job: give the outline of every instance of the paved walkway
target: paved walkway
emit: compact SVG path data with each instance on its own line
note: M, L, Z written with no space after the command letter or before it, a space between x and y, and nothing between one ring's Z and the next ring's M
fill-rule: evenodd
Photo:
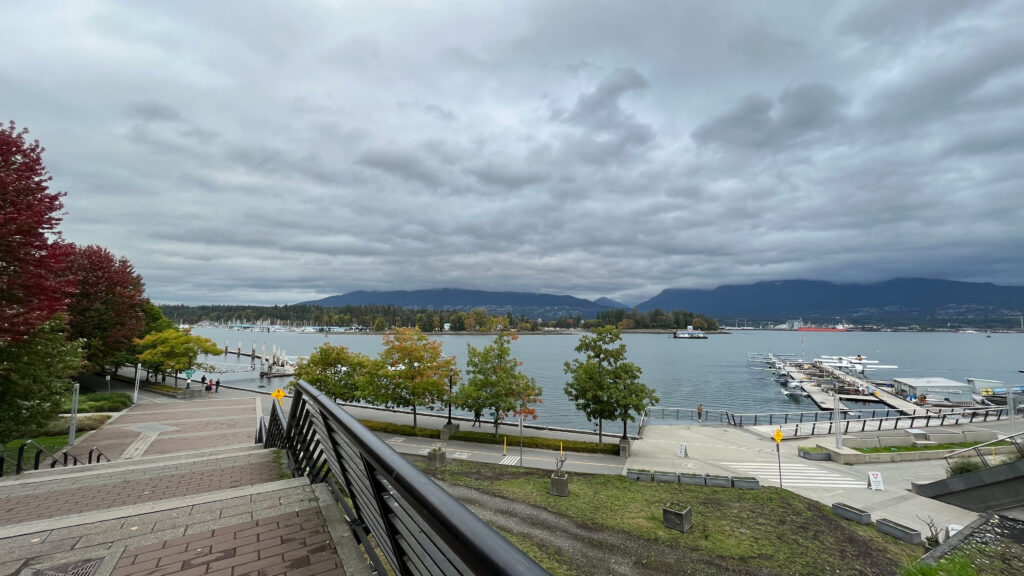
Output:
M311 486L305 478L290 478L273 452L253 445L260 408L258 399L252 398L208 398L140 404L113 418L101 429L80 438L73 450L85 452L96 446L116 460L95 465L34 471L0 480L0 575L33 573L98 575L171 574L291 574L366 573L365 564L326 485Z
M945 478L946 463L943 459L901 463L842 465L831 461L815 462L800 458L797 454L797 441L782 441L780 453L776 452L776 442L764 433L750 429L697 424L682 426L650 426L645 429L644 440L635 443L627 466L638 469L757 477L764 486L779 486L780 461L783 488L827 505L837 502L843 502L871 512L873 519L887 518L921 531L924 536L929 535L927 520L933 520L939 529L951 524L965 526L978 517L976 513L935 500L919 496L909 491L912 482L924 483ZM884 490L871 490L868 486L868 472L881 473ZM679 443L686 444L686 458L679 456Z

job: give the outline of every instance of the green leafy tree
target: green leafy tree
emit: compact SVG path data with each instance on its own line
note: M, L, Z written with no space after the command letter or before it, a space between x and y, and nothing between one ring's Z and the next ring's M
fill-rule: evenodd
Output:
M511 415L537 418L535 405L542 403L541 395L542 391L534 379L518 370L522 363L511 356L510 342L518 338L515 334L501 333L496 336L492 344L480 349L468 344L467 374L469 379L459 390L456 396L459 406L469 409L480 407L490 410L494 416L494 432L497 436L500 421Z
M571 377L564 389L566 395L591 422L598 421L599 441L602 437L604 420L623 420L623 437L626 437L627 422L634 420L633 413L642 413L645 408L658 402L653 390L639 381L642 371L640 367L626 360L626 347L617 328L612 326L597 328L593 334L582 336L574 351L585 357L564 363L564 373Z
M140 351L139 360L145 367L158 373L173 372L175 375L182 371L193 367L211 371L213 367L196 361L200 354L208 354L216 356L223 354L223 350L213 341L208 338L171 328L167 330L151 334L140 340L135 340Z
M413 428L417 428L417 411L419 407L436 405L446 399L449 375L455 371L455 358L444 356L440 341L431 340L417 328L399 328L384 337L384 348L371 367L367 399L389 407L403 407L412 409L414 420Z
M347 402L357 402L363 400L366 381L371 372L372 359L363 354L351 351L347 347L322 344L307 358L299 361L295 371L295 377L289 385L294 386L300 379L308 383L336 401Z
M147 298L143 303L142 309L143 313L143 337L150 334L167 330L175 327L172 321L164 315L159 306L155 305Z
M71 378L80 371L82 364L81 342L67 340L64 333L65 325L63 316L57 315L20 340L0 342L0 443L28 434L37 427L47 424L57 416L71 389Z

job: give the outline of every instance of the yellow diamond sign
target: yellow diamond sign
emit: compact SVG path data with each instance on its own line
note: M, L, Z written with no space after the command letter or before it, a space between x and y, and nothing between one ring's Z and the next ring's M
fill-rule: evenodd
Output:
M283 404L282 400L287 394L280 388L276 388L271 394L271 396L279 401L279 404Z
M781 443L781 441L783 438L783 434L781 430L782 429L777 429L773 435L773 437L777 443Z

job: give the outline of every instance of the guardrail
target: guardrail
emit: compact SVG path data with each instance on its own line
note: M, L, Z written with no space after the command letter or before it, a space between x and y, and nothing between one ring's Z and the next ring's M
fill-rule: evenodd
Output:
M15 475L19 475L28 470L39 470L43 464L42 459L44 455L48 458L47 464L49 468L55 468L59 465L64 467L100 463L104 459L109 462L111 460L97 448L90 449L86 456L76 455L64 450L56 454L51 453L33 440L27 440L18 447L15 463ZM26 448L32 446L36 448L31 457L32 462L30 466L26 466ZM4 475L5 457L0 453L0 476Z
M701 410L698 419L698 410L694 408L660 407L655 406L646 408L643 418L650 425L650 420L659 419L665 419L720 422L721 423L732 423L730 420L731 413L725 410L715 409L705 409Z
M1018 433L977 445L973 447L963 449L946 455L945 458L947 465L951 463L951 459L960 458L967 454L971 453L979 459L985 468L991 467L996 461L997 455L992 452L993 464L989 463L983 450L986 448L994 448L996 443L1010 442L1016 449L1020 457L1024 458L1024 432L1018 432Z
M394 574L548 574L540 566L490 527L326 396L305 382L300 382L295 386L289 414L286 420L279 405L275 404L268 421L264 446L284 448L294 472L308 477L312 483L327 481L344 509L352 530L378 573L386 573L376 549ZM351 507L340 494L341 489L351 502Z
M780 428L786 437L795 437L834 434L836 423L840 426L843 434L861 432L871 432L921 427L936 427L980 422L997 421L1006 414L1006 408L991 408L982 410L973 410L956 413L951 413L916 415L905 415L886 418L843 420L837 423L831 421L804 423L797 423L788 428L780 424Z
M729 413L729 423L736 426L748 425L752 426L810 422L827 422L833 420L834 411L814 411L749 414L737 414ZM859 410L841 411L844 420L854 420L884 418L903 416L903 412L893 409L872 409L870 410Z

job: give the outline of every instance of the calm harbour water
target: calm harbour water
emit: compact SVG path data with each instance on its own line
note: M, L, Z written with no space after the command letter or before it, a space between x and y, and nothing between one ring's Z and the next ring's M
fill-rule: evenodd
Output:
M896 377L942 377L961 382L970 377L998 380L1011 384L1024 384L1024 340L1024 334L918 333L872 333L862 332L828 333L772 331L738 331L731 334L709 336L707 340L677 340L663 334L624 334L628 359L643 368L642 381L656 390L662 407L694 407L701 402L706 409L721 409L744 413L816 410L810 399L790 399L781 394L779 385L768 379L769 372L752 369L747 360L747 352L763 352L801 354L801 346L807 359L823 355L862 355L900 368L868 372L871 379L886 380ZM593 428L564 396L563 388L567 380L562 364L576 357L575 348L580 335L554 334L550 335L524 335L511 344L513 355L523 363L521 370L535 378L543 390L544 403L537 408L538 424L588 429ZM383 347L381 335L281 332L259 333L201 326L193 331L233 350L240 344L245 353L255 344L259 352L265 344L268 355L275 344L291 358L308 355L326 341L375 357ZM465 368L467 342L481 348L494 339L488 336L445 335L432 337L442 342L446 354L455 356L461 368ZM221 374L222 382L245 388L262 389L269 385L250 371ZM235 369L248 367L250 359L228 355L204 360ZM287 379L269 381L271 387L287 384Z

